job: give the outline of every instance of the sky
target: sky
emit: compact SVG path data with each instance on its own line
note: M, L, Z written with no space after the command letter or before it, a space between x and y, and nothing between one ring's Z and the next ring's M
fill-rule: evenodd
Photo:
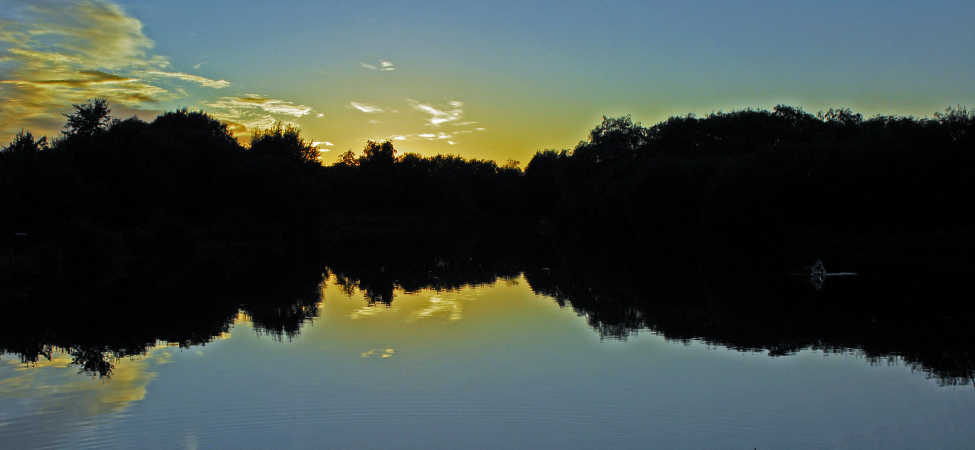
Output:
M360 151L366 140L394 140L398 151L527 162L536 150L571 148L604 116L630 115L647 126L672 116L791 104L814 113L832 107L849 107L868 116L879 114L929 116L952 105L975 106L975 1L782 1L557 1L427 2L227 1L0 0L0 142L7 143L18 130L27 129L38 135L57 136L70 105L96 97L108 98L115 116L151 119L161 112L182 108L203 110L224 121L244 141L251 132L279 121L299 126L307 140L316 142L326 163L345 150Z

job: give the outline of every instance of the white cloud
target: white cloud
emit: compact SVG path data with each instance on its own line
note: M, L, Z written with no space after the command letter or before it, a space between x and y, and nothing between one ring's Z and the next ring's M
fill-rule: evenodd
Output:
M320 152L329 152L332 150L328 148L322 148L324 147L330 147L334 145L334 144L328 141L315 141L311 143L311 147L316 148Z
M457 101L452 101L447 104L451 107L442 109L431 105L418 102L414 100L409 100L412 106L415 110L423 112L432 116L427 119L428 124L434 126L439 126L446 123L458 120L462 117L463 113L462 107L464 103Z
M246 94L242 96L222 97L214 102L206 104L207 106L223 110L239 111L250 110L259 110L273 114L280 114L295 117L302 117L309 114L313 109L308 106L294 103L289 101L270 98L257 94Z
M249 134L250 130L270 128L280 121L272 115L283 115L298 118L308 115L312 111L311 107L284 100L270 98L255 94L246 94L242 96L221 97L217 100L206 105L214 117L229 124L233 132L239 136Z
M322 118L324 117L324 113L317 113L316 116L318 118Z
M202 66L206 64L206 61L204 61L193 65L193 69L195 70L199 70Z
M348 104L352 107L364 113L380 113L384 110L379 107L363 103L352 101Z
M396 68L394 63L388 60L379 60L378 65L369 63L361 62L359 63L361 67L368 70L377 71L394 71Z
M172 78L195 83L205 87L219 89L228 87L231 83L225 80L216 80L200 76L178 72L148 71L147 70L146 75L157 77L163 77Z

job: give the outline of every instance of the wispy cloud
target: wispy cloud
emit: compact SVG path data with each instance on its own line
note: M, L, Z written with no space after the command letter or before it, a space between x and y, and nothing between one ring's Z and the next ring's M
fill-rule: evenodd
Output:
M417 139L435 142L442 142L450 145L454 145L458 144L457 137L460 136L474 133L478 131L484 131L484 127L474 130L467 129L463 130L456 130L448 132L443 131L435 132L426 132L407 134L403 134L395 135L385 138L396 141L401 141Z
M354 101L350 101L348 105L364 113L379 113L383 112L383 109L377 106L367 104Z
M294 117L302 117L309 114L313 108L309 106L294 103L289 101L270 98L257 94L246 94L242 96L222 97L215 101L206 105L210 107L222 110L236 111L241 112L249 110L259 110L267 113L287 115Z
M192 66L194 70L199 70L199 69L208 62L205 61L203 61Z
M31 129L36 135L56 133L63 122L62 114L72 103L80 103L90 98L107 98L116 114L135 114L146 117L159 112L160 103L176 101L206 105L215 117L226 122L235 133L246 134L250 129L270 127L282 117L300 118L313 112L310 106L255 94L221 97L216 100L189 99L181 84L192 83L206 88L223 89L232 86L230 81L169 70L170 58L153 53L154 42L143 33L143 23L109 0L18 0L0 9L0 100L0 142L4 142L22 128ZM207 62L201 61L193 67L197 69Z
M315 141L311 143L311 147L316 148L320 152L328 152L332 150L326 147L330 147L334 146L333 142L326 141Z
M145 74L154 77L162 77L178 79L184 81L195 83L205 87L220 89L225 88L231 85L230 81L222 80L215 80L201 76L178 72L148 71Z
M211 114L216 118L228 124L230 128L238 137L249 135L254 129L266 129L271 127L280 120L273 115L286 116L297 118L303 117L311 113L312 107L284 100L270 98L257 94L246 94L242 96L227 96L205 104Z
M361 67L368 70L377 71L393 71L397 69L394 63L388 60L379 60L377 64L373 64L362 62L359 63Z
M445 123L459 120L463 115L462 102L458 101L450 101L447 107L439 107L413 100L408 100L415 110L423 112L431 116L426 120L428 124L434 126L439 126Z
M60 113L66 106L94 97L104 97L130 111L173 98L178 94L139 76L140 71L164 69L170 63L166 57L151 54L153 42L143 34L141 22L125 13L118 5L102 0L89 0L76 2L51 1L31 2L16 2L0 10L0 58L6 63L0 66L0 113L0 137L7 137L21 127L34 127L38 134L57 131L63 118Z

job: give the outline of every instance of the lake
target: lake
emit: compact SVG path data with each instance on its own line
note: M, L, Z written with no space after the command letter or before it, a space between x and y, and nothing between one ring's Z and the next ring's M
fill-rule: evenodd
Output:
M252 302L204 316L213 318L172 330L158 324L196 313L161 301L148 306L132 328L146 335L132 340L81 322L74 337L46 335L35 343L7 343L0 364L0 448L12 448L638 448L970 448L975 439L975 393L970 378L969 346L946 330L947 351L921 327L883 315L823 307L821 294L802 312L792 302L785 313L765 306L736 315L718 308L641 307L625 301L627 288L614 295L588 287L587 294L555 280L556 267L490 269L495 275L474 277L468 270L449 275L453 262L433 258L420 283L385 265L372 272L328 269L324 279L308 284L286 302L259 306ZM906 336L894 337L883 327L865 329L858 318L887 325ZM827 308L837 322L827 326L816 315ZM828 291L859 290L836 284L822 289Z

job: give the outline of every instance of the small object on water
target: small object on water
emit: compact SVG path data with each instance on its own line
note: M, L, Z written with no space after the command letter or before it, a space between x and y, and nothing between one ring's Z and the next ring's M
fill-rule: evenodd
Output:
M853 277L857 276L857 272L827 272L824 264L821 259L817 259L815 263L807 267L807 272L805 273L800 272L794 275L803 276L808 276L809 281L814 285L817 290L823 289L822 288L826 278L835 277Z

